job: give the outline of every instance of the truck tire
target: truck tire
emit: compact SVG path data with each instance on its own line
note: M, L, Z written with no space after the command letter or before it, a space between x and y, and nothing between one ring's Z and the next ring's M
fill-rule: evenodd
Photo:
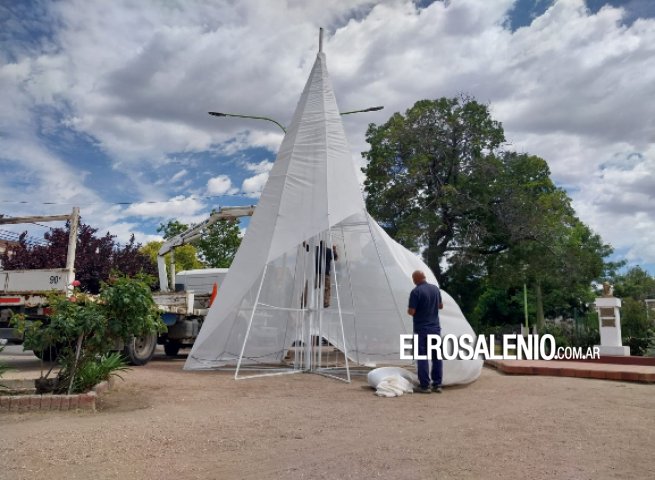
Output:
M164 346L165 355L173 357L177 356L181 347L180 343L176 341L167 340Z
M138 366L147 364L153 356L157 345L157 340L158 336L157 333L151 333L138 337L134 337L131 341L127 342L123 352L128 361L129 364Z

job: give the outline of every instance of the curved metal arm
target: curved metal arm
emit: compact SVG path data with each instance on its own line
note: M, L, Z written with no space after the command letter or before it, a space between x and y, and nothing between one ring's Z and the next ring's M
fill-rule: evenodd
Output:
M275 120L267 117L259 116L244 115L227 113L219 112L207 112L211 115L221 117L232 117L250 119L264 120L269 121L277 125L286 135L286 128Z
M246 115L228 113L220 112L207 112L211 115L219 117L232 117L250 119L263 120L271 122L277 125L286 135L286 128L281 124L272 118L260 116ZM341 112L340 115L347 115L357 113L376 111L382 110L385 107L381 106L377 106L375 107L370 107L365 109L349 111L345 112Z
M369 112L382 110L385 107L381 106L377 106L375 107L371 107L364 109L360 110L356 110L344 112L341 112L340 115L347 115L357 113Z

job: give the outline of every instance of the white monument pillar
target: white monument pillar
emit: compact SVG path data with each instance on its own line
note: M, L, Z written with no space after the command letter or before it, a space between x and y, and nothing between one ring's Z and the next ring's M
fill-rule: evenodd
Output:
M595 304L599 317L600 342L599 351L601 356L605 355L622 356L630 356L630 347L622 345L621 329L620 324L620 315L621 299L614 297L608 284L605 284L603 289L604 297L596 298Z

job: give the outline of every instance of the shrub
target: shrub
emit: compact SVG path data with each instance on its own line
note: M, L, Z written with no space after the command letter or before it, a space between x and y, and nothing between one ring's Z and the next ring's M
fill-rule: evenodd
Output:
M73 390L79 392L88 390L99 383L108 379L114 375L122 379L119 372L127 371L129 368L126 364L124 358L118 352L114 352L107 355L102 356L92 361L86 362L78 368L74 382Z
M541 335L549 334L553 336L557 347L564 347L573 346L571 341L572 337L571 331L564 326L550 323L545 323L544 327L541 332Z
M12 323L24 336L24 348L42 352L54 348L59 352L58 362L61 367L55 382L45 382L52 369L42 376L41 384L58 392L80 392L91 387L88 383L94 378L110 375L112 371L125 369L115 356L108 354L122 341L127 342L133 337L165 329L147 284L140 279L118 278L111 283L102 285L100 297L93 297L76 292L70 297L54 294L49 297L50 314L48 322L30 321L19 315L12 318Z
M600 343L599 333L597 329L584 325L580 325L577 329L572 325L564 323L562 324L555 324L546 322L541 334L551 334L555 339L557 347L577 347L586 348L591 347Z
M645 356L652 355L652 350L655 349L655 331L652 329L648 329L644 334L644 336L640 337L633 336L623 337L622 343L630 347L630 354L637 356Z

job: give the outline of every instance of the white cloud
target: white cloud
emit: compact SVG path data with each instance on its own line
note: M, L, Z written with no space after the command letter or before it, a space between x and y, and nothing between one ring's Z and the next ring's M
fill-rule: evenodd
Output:
M250 162L246 162L244 166L249 171L257 173L265 173L270 172L273 166L273 162L267 160L263 160L257 163Z
M114 235L120 243L126 243L130 238L133 233L137 243L145 244L152 241L160 241L164 238L160 235L146 234L138 231L139 227L138 223L124 222L119 222L111 225L109 231Z
M228 195L237 193L238 189L233 187L231 180L227 175L220 175L210 179L207 184L207 193L210 195Z
M247 196L254 198L259 198L264 187L268 179L269 174L268 172L264 172L248 178L243 181L242 188L243 193Z
M219 145L216 150L221 153L227 155L232 155L238 152L251 148L262 147L276 153L283 139L283 134L280 132L270 132L252 131L249 130L236 133L233 137Z
M560 0L529 25L511 33L504 25L515 0L484 1L470 0L437 1L422 9L409 0L312 2L273 0L264 2L192 1L181 3L71 0L47 3L52 17L38 20L53 28L54 36L34 44L3 43L0 66L0 160L9 164L0 180L1 195L10 198L28 195L35 201L60 200L87 204L88 217L108 225L129 225L121 216L200 216L205 206L188 197L192 167L188 164L170 179L177 185L155 184L162 176L151 172L175 155L188 156L207 151L220 157L260 146L276 152L283 134L273 123L246 119L209 117L208 110L268 116L287 125L316 53L318 25L327 26L324 48L339 105L344 111L382 104L386 110L343 117L355 161L366 147L365 134L369 122L384 123L394 111L403 111L420 99L470 93L482 102L490 102L494 117L503 122L510 147L542 156L548 161L556 181L569 188L580 217L610 241L643 261L655 263L651 233L655 228L655 214L648 207L655 153L655 120L650 99L655 98L655 19L642 19L622 25L623 9L605 7L592 16L582 0ZM178 191L187 194L176 201L184 205L139 203L124 210L106 208L101 197L81 168L70 165L63 154L51 152L39 137L44 133L63 133L61 125L70 127L106 154L115 169L128 175L138 198L168 198ZM244 167L256 175L242 181L243 192L257 198L265 182L270 161ZM213 171L205 189L228 192L235 187ZM639 163L620 171L611 164L634 152L643 155ZM102 211L111 211L111 218L103 218Z
M265 148L275 153L276 154L283 139L284 135L281 131L250 131L247 137L250 146L261 147Z
M652 263L655 258L655 228L653 228L653 206L655 202L655 147L642 154L627 151L614 155L590 174L589 181L580 184L580 190L573 193L574 205L578 211L596 231L601 232L604 240L609 242L618 250L624 251L628 260L635 263Z
M181 170L171 177L170 180L171 182L175 182L179 180L188 175L189 172L185 169Z
M171 198L167 201L134 203L124 210L124 215L148 218L176 218L188 224L188 218L196 218L200 211L205 209L205 205L200 201L193 197L186 197L182 195Z

